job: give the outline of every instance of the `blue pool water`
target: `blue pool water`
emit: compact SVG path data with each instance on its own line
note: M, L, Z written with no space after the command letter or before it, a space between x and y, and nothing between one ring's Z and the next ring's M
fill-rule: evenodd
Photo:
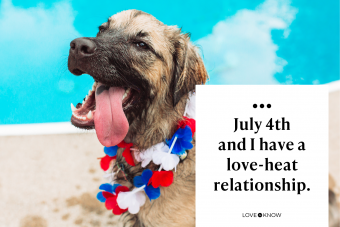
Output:
M182 27L183 31L190 32L193 41L200 46L205 64L211 77L210 84L322 84L339 80L339 2L335 0L322 1L294 0L290 1L274 0L261 1L257 0L199 1L144 2L138 1L96 1L84 0L62 1L16 0L1 0L0 5L0 73L0 101L2 105L0 113L0 124L15 124L69 121L71 115L70 102L76 104L82 100L92 85L93 79L87 75L76 77L67 71L67 61L69 42L76 37L85 36L94 36L97 32L98 26L114 13L127 9L138 9L148 12L166 24ZM221 41L216 48L216 39Z

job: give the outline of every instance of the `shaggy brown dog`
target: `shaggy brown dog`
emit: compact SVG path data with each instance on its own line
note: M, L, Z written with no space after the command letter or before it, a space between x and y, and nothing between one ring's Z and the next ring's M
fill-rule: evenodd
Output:
M94 92L90 91L82 104L78 104L73 113L71 121L76 127L90 129L95 128L99 141L105 146L112 146L123 140L134 145L140 152L158 143L171 138L176 130L177 122L182 119L189 92L194 90L196 85L205 83L208 76L203 63L195 47L190 41L190 37L175 26L169 26L165 25L149 14L134 9L117 13L99 27L99 32L95 38L79 38L72 41L70 51L68 65L70 72L76 75L86 73L92 76L96 82L93 88ZM127 226L195 226L195 147L188 152L188 156L184 161L180 162L174 175L174 183L169 187L161 189L161 196L156 200L146 202L137 215L132 215L127 212L125 219ZM124 165L125 178L121 170L114 181L133 189L132 179L136 176L140 175L143 169L139 163L135 161L136 167L130 167L122 156L123 149L119 148L116 162ZM146 168L154 170L160 168L151 162ZM117 171L117 166L113 165L112 171Z

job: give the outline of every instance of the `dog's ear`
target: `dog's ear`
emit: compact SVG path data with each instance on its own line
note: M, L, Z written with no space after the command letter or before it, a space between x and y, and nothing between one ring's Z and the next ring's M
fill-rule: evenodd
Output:
M187 34L181 34L179 32L174 44L175 50L173 55L174 65L174 69L173 73L172 82L173 104L175 107L182 97L195 89L195 84L204 84L208 77L205 67L196 47L190 41L190 36Z

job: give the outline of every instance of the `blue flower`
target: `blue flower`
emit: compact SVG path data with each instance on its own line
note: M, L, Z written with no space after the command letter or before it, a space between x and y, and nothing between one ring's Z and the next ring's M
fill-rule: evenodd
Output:
M107 199L103 196L103 192L104 191L109 193L114 194L115 194L115 191L118 186L122 186L120 184L116 184L112 185L108 183L107 183L100 185L99 189L102 190L104 190L102 191L97 194L97 199L101 202L105 202L106 200Z
M118 148L118 146L113 146L109 147L104 147L104 153L109 156L112 157L116 156Z
M193 146L191 142L192 140L192 132L189 126L185 126L185 128L180 128L176 131L171 140L166 140L166 142L169 147L170 148L176 136L177 138L177 139L171 152L171 153L179 155L181 155L185 154L185 151L193 148Z
M145 186L144 190L148 197L149 197L150 201L156 199L160 196L160 189L159 187L155 188L151 185L148 185L149 183L150 178L152 177L153 173L151 170L147 169L145 170L144 170L141 176L137 176L133 179L135 187L139 188L145 185Z

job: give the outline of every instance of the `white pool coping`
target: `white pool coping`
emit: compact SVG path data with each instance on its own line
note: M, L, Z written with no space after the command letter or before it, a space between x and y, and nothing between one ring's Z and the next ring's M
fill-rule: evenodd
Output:
M336 81L333 82L329 83L328 84L329 88L329 92L332 92L340 90L340 80Z
M69 122L58 122L56 123L45 123L23 124L0 125L0 136L10 136L33 135L39 135L58 134L62 134L85 133L94 133L94 130L87 130L79 129L75 127ZM329 86L329 92L332 92L340 90L340 79L339 81L335 81L328 84Z
M23 124L1 125L0 126L0 136L10 136L31 135L38 135L59 134L63 134L84 133L93 133L96 131L92 130L88 130L80 129L75 127L69 122L57 122L55 123L43 123Z

